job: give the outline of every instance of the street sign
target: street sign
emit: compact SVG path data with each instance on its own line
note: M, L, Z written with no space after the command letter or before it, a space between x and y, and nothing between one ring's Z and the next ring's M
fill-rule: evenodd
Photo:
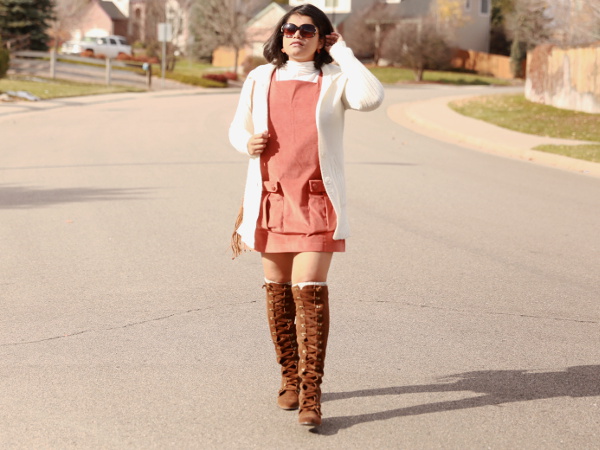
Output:
M172 25L169 23L159 23L157 28L158 40L160 42L170 42L172 39Z

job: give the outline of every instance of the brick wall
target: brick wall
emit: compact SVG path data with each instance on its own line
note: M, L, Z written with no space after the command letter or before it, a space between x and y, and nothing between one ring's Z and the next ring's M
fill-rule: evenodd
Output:
M112 21L104 11L96 2L92 2L88 10L82 18L79 24L79 31L82 37L92 30L101 30L108 34L114 34L113 25Z

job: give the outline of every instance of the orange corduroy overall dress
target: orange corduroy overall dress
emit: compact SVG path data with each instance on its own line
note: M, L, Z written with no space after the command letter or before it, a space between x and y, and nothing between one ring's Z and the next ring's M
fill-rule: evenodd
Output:
M324 187L320 168L318 150L318 135L316 123L316 109L321 88L322 72L317 83L297 80L277 81L274 71L271 81L268 100L269 120L269 138L265 150L260 157L263 186L261 208L256 229L255 251L271 253L298 252L345 252L345 241L332 239L337 222L335 212Z

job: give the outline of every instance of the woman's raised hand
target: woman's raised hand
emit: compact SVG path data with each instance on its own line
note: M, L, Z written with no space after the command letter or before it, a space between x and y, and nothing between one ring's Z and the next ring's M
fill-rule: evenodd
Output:
M325 46L325 50L329 52L329 51L333 45L337 42L344 42L343 38L340 34L336 32L332 32L330 35L326 35L325 40L326 38Z
M248 153L251 155L258 155L263 152L266 147L268 138L268 131L258 134L252 135L249 140L247 144Z

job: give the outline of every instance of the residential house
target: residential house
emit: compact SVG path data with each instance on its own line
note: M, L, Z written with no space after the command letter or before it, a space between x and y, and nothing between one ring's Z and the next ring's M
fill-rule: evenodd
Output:
M116 35L127 36L128 18L112 1L92 0L76 25L69 31L72 39L78 40L85 36L95 36L100 37L110 35Z
M263 46L270 36L274 28L283 15L291 8L288 6L272 2L254 14L247 24L246 28L247 42L246 46L240 51L239 57L239 61L242 62L249 57L254 57L261 58L263 53ZM226 47L219 47L213 53L213 65L220 67L233 67L235 55L233 49Z
M131 42L145 42L157 39L159 23L165 22L171 25L172 35L172 41L180 51L185 52L190 38L189 25L189 11L182 8L181 4L176 0L166 0L164 7L157 8L157 4L149 3L145 0L129 0L129 13L128 36Z
M405 21L415 21L429 14L437 0L309 0L308 2L300 0L289 0L290 7L306 3L311 3L320 8L327 13L334 24L344 34L344 21L352 14L363 14L374 8L380 9L378 17L385 17L388 24L395 23L399 25ZM456 33L454 45L463 49L487 52L489 48L489 43L491 12L491 0L461 0L465 22Z
M327 13L335 27L343 34L345 22L354 14L366 14L375 8L379 9L378 17L385 17L386 26L400 26L404 22L413 22L421 20L432 11L432 6L436 0L311 0L307 1L299 0L289 0L289 6L273 3L261 10L249 21L247 29L249 40L247 47L240 53L240 62L249 56L262 56L262 45L268 38L277 22L290 8L307 3L312 3ZM483 52L488 52L489 44L491 9L491 0L461 0L463 9L464 23L457 31L454 44L458 48ZM234 58L232 50L221 47L213 53L213 64L223 67L232 67Z

